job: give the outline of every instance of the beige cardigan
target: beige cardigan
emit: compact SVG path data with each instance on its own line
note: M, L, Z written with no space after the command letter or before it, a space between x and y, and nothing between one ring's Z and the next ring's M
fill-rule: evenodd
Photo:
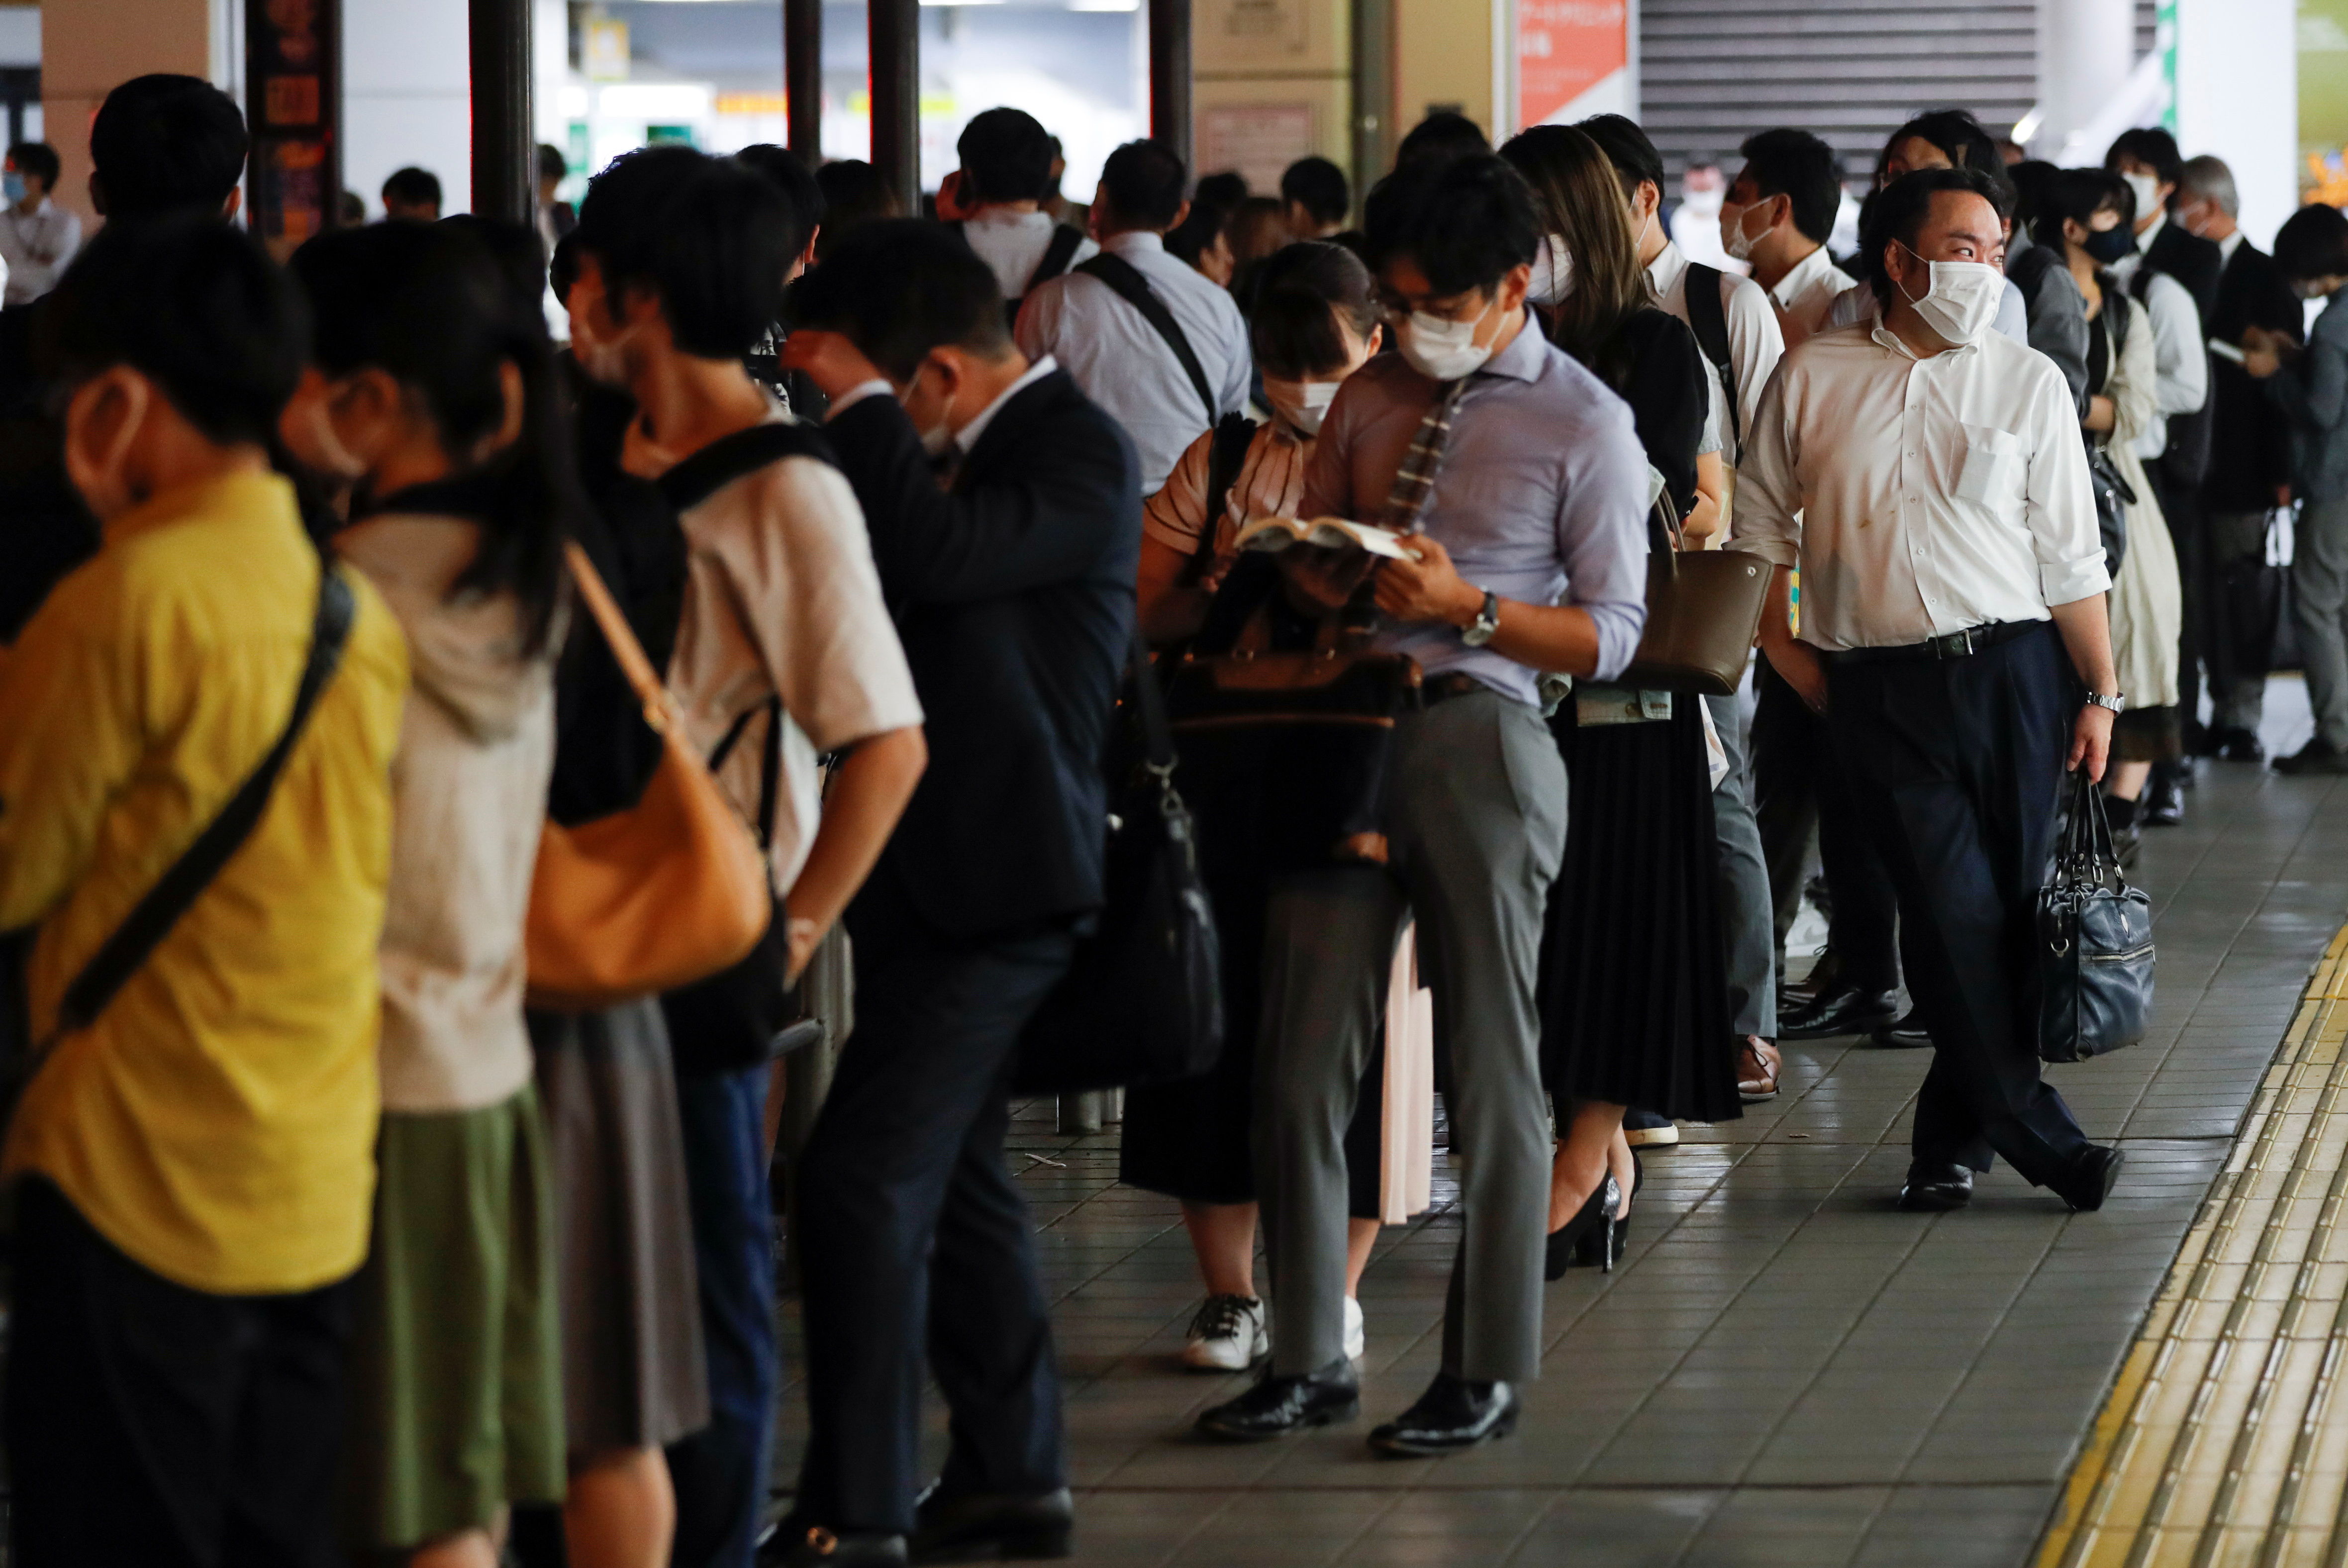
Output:
M523 931L552 760L554 734L551 656L521 656L517 603L510 594L448 596L448 588L475 554L476 525L456 518L382 514L342 531L335 542L389 602L409 640L413 676L393 766L394 824L387 915L379 953L383 999L380 1074L386 1112L449 1112L486 1108L510 1099L530 1081L533 1063L523 1020Z

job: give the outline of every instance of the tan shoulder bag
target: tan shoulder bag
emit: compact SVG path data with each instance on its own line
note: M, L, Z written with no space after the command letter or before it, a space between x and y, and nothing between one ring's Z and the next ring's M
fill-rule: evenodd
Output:
M757 944L772 914L767 865L752 834L720 792L703 760L685 743L674 704L586 553L574 542L566 550L573 582L644 706L644 719L664 738L663 758L634 807L572 828L547 822L537 856L526 930L528 998L533 1006L568 1010L601 1008L685 985L736 964Z

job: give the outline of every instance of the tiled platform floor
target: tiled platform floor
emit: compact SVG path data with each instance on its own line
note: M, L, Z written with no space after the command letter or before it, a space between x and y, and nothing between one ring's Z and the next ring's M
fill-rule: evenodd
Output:
M1923 1054L1876 1052L1842 1040L1789 1046L1785 1096L1650 1160L1626 1265L1609 1278L1581 1270L1550 1290L1546 1366L1516 1438L1447 1461L1378 1462L1361 1445L1367 1426L1409 1402L1436 1367L1438 1315L1457 1221L1446 1206L1384 1238L1363 1286L1369 1334L1364 1422L1278 1446L1231 1449L1190 1441L1189 1418L1241 1383L1179 1371L1170 1357L1200 1291L1172 1204L1115 1186L1115 1133L1076 1140L1024 1122L1018 1150L1035 1210L1066 1370L1084 1564L1590 1564L2017 1565L2028 1559L2075 1454L2282 1036L2312 964L2348 913L2348 789L2238 766L2209 767L2184 827L2151 835L2138 874L2157 900L2160 1001L2154 1035L2140 1047L2055 1077L2094 1137L2121 1139L2131 1157L2124 1185L2103 1213L2075 1217L2004 1171L1992 1173L1969 1212L1926 1218L1892 1210ZM2303 697L2278 681L2268 740L2294 748L2306 733ZM794 1473L801 1412L788 1396L778 1477Z

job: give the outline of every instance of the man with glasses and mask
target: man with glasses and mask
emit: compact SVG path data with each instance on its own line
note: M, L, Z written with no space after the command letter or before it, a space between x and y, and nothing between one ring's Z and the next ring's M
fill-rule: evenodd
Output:
M1398 353L1376 358L1344 384L1324 419L1298 513L1409 524L1416 558L1384 562L1374 581L1382 648L1415 657L1426 674L1426 707L1397 721L1388 781L1390 862L1419 918L1420 945L1455 1073L1448 1100L1466 1217L1437 1377L1412 1408L1371 1434L1372 1448L1390 1455L1437 1454L1473 1446L1514 1429L1521 1383L1538 1375L1551 1145L1538 1062L1537 971L1548 891L1562 861L1567 777L1540 707L1544 673L1610 679L1628 665L1644 622L1646 462L1627 407L1595 377L1549 342L1524 306L1540 233L1529 191L1507 162L1487 154L1405 165L1371 192L1365 210L1367 248ZM1292 570L1292 582L1330 604L1362 577L1369 561L1357 555L1328 573ZM1333 1386L1300 1392L1337 1419L1353 1407L1350 1367L1323 1373ZM1349 1088L1362 1063L1330 1064Z
M2118 1174L2120 1150L2089 1142L2058 1094L2039 1078L2030 934L2034 899L2051 851L2057 784L2066 766L2102 777L2119 694L2105 603L2109 586L2074 403L2054 364L1990 330L2003 291L2001 188L1979 170L1924 170L1892 181L1871 204L1860 253L1883 318L1817 335L1788 355L1766 394L1744 469L1736 542L1777 568L1761 644L1771 663L1828 724L1854 802L1890 867L1898 892L1909 981L1936 1047L1915 1115L1913 1157L1900 1204L1919 1212L1962 1208L1994 1153L2081 1212L2100 1208ZM1787 580L1798 565L1803 586L1800 641L1787 620Z

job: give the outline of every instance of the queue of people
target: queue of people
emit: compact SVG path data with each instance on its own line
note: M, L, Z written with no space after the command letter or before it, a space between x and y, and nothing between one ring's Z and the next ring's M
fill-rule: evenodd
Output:
M1205 1293L1183 1358L1261 1377L1197 1418L1207 1439L1255 1443L1360 1417L1361 1275L1393 1196L1380 1167L1434 1125L1421 1078L1443 1093L1463 1220L1436 1376L1365 1436L1380 1455L1444 1456L1508 1436L1540 1369L1543 1282L1619 1260L1648 1158L1782 1091L1781 1041L1855 1034L1931 1050L1900 1207L1957 1210L1995 1157L2075 1211L2100 1208L2121 1171L2040 1076L2024 944L2066 769L2101 781L2122 831L2176 819L2198 753L2254 754L2259 627L2224 591L2286 488L2302 500L2295 602L2319 734L2282 771L2348 771L2348 315L2329 307L2302 349L2294 302L2348 285L2348 217L2311 207L2261 255L2241 240L2225 167L2131 131L2101 170L2015 168L1962 111L1921 116L1888 141L1851 257L1829 253L1842 190L1832 150L1799 129L1765 131L1667 221L1664 160L1627 118L1529 129L1495 150L1464 117L1431 116L1355 209L1342 170L1307 159L1266 199L1200 181L1156 142L1117 149L1086 209L1063 199L1057 143L1015 108L974 117L934 219L901 215L869 168L654 146L601 170L557 231L424 211L314 237L282 269L232 223L246 129L230 100L191 77L139 77L108 96L90 137L106 226L0 343L0 402L55 458L24 490L62 521L0 651L0 931L24 928L21 1084L0 1152L15 1206L7 1397L13 1562L495 1564L873 1564L1065 1556L1076 1522L1059 1375L1026 1206L1004 1161L1022 1038L1099 924L1124 693L1206 661L1357 660L1404 693L1356 747L1237 772L1177 758L1220 942L1225 1038L1211 1073L1128 1095L1122 1177L1179 1201ZM580 920L619 967L699 911L588 906L551 862L683 818L756 862L764 935L686 975L559 992L545 979L543 927ZM811 1434L787 1513L767 1519L780 1367L771 1189L782 1073L822 953L852 981L853 1022L790 1178ZM1640 683L1651 587L1682 551L1741 550L1765 579L1754 699ZM1816 842L1832 951L1797 989L1784 965ZM922 1394L932 1377L952 1414L942 1475L922 1470Z

